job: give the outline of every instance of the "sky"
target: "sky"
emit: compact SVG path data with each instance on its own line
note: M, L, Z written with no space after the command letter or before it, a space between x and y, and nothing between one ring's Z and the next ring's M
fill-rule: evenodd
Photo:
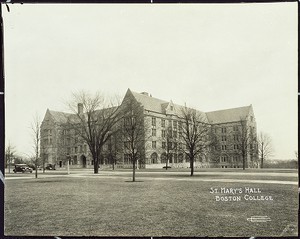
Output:
M99 91L109 95L118 95L123 97L128 88L136 92L148 91L153 97L192 107L202 111L211 111L244 106L252 104L257 124L258 132L262 131L270 135L274 150L273 159L288 159L295 158L294 152L298 149L297 104L297 63L298 59L297 46L297 2L290 3L206 4L120 4L116 5L104 4L73 5L67 4L10 4L10 13L3 6L4 34L6 129L5 135L6 143L13 145L18 153L25 156L33 154L33 143L31 125L36 114L42 121L47 109L67 112L66 102L70 101L72 92L83 90L93 93Z

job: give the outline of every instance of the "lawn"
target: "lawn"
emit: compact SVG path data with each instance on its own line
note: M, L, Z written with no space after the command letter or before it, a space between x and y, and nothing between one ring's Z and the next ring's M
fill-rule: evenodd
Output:
M58 177L54 178L6 180L5 197L5 235L48 235L57 236L61 235L136 236L279 236L287 226L296 228L290 235L294 235L297 230L298 197L296 185L259 184L187 181L181 180L148 180L132 183L120 178L111 179L98 177L77 178L65 177ZM272 196L274 201L250 201L242 200L238 202L230 201L217 202L210 192L211 187L217 188L224 187L231 188L250 187L260 188L261 195ZM246 220L252 216L267 216L272 219L268 222L251 222Z

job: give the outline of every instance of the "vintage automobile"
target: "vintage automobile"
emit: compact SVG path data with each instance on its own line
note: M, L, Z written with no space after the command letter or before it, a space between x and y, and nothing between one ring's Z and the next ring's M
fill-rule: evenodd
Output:
M15 164L15 168L13 170L14 173L21 172L23 173L28 172L32 173L33 171L33 169L29 167L25 164Z
M44 168L47 170L57 170L55 168L55 164L46 164L48 165Z

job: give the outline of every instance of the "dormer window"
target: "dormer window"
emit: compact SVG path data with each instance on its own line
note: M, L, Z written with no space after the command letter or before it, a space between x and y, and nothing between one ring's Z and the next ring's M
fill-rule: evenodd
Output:
M170 110L173 111L173 106L170 106Z

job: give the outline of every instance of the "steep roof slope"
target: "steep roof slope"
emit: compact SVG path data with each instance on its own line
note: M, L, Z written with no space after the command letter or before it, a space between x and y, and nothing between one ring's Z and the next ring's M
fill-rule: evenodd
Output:
M49 110L49 112L53 118L55 122L66 123L68 119L68 117L69 117L73 114L62 112Z
M138 93L131 91L131 92L138 102L139 102L143 105L145 110L148 110L160 113L164 113L163 110L162 104L169 103L166 101L162 100L149 96L139 93Z
M230 122L235 122L245 118L248 116L251 109L251 105L249 106L241 107L229 109L222 110L209 112L206 112L207 117L209 121L209 123L214 124Z

